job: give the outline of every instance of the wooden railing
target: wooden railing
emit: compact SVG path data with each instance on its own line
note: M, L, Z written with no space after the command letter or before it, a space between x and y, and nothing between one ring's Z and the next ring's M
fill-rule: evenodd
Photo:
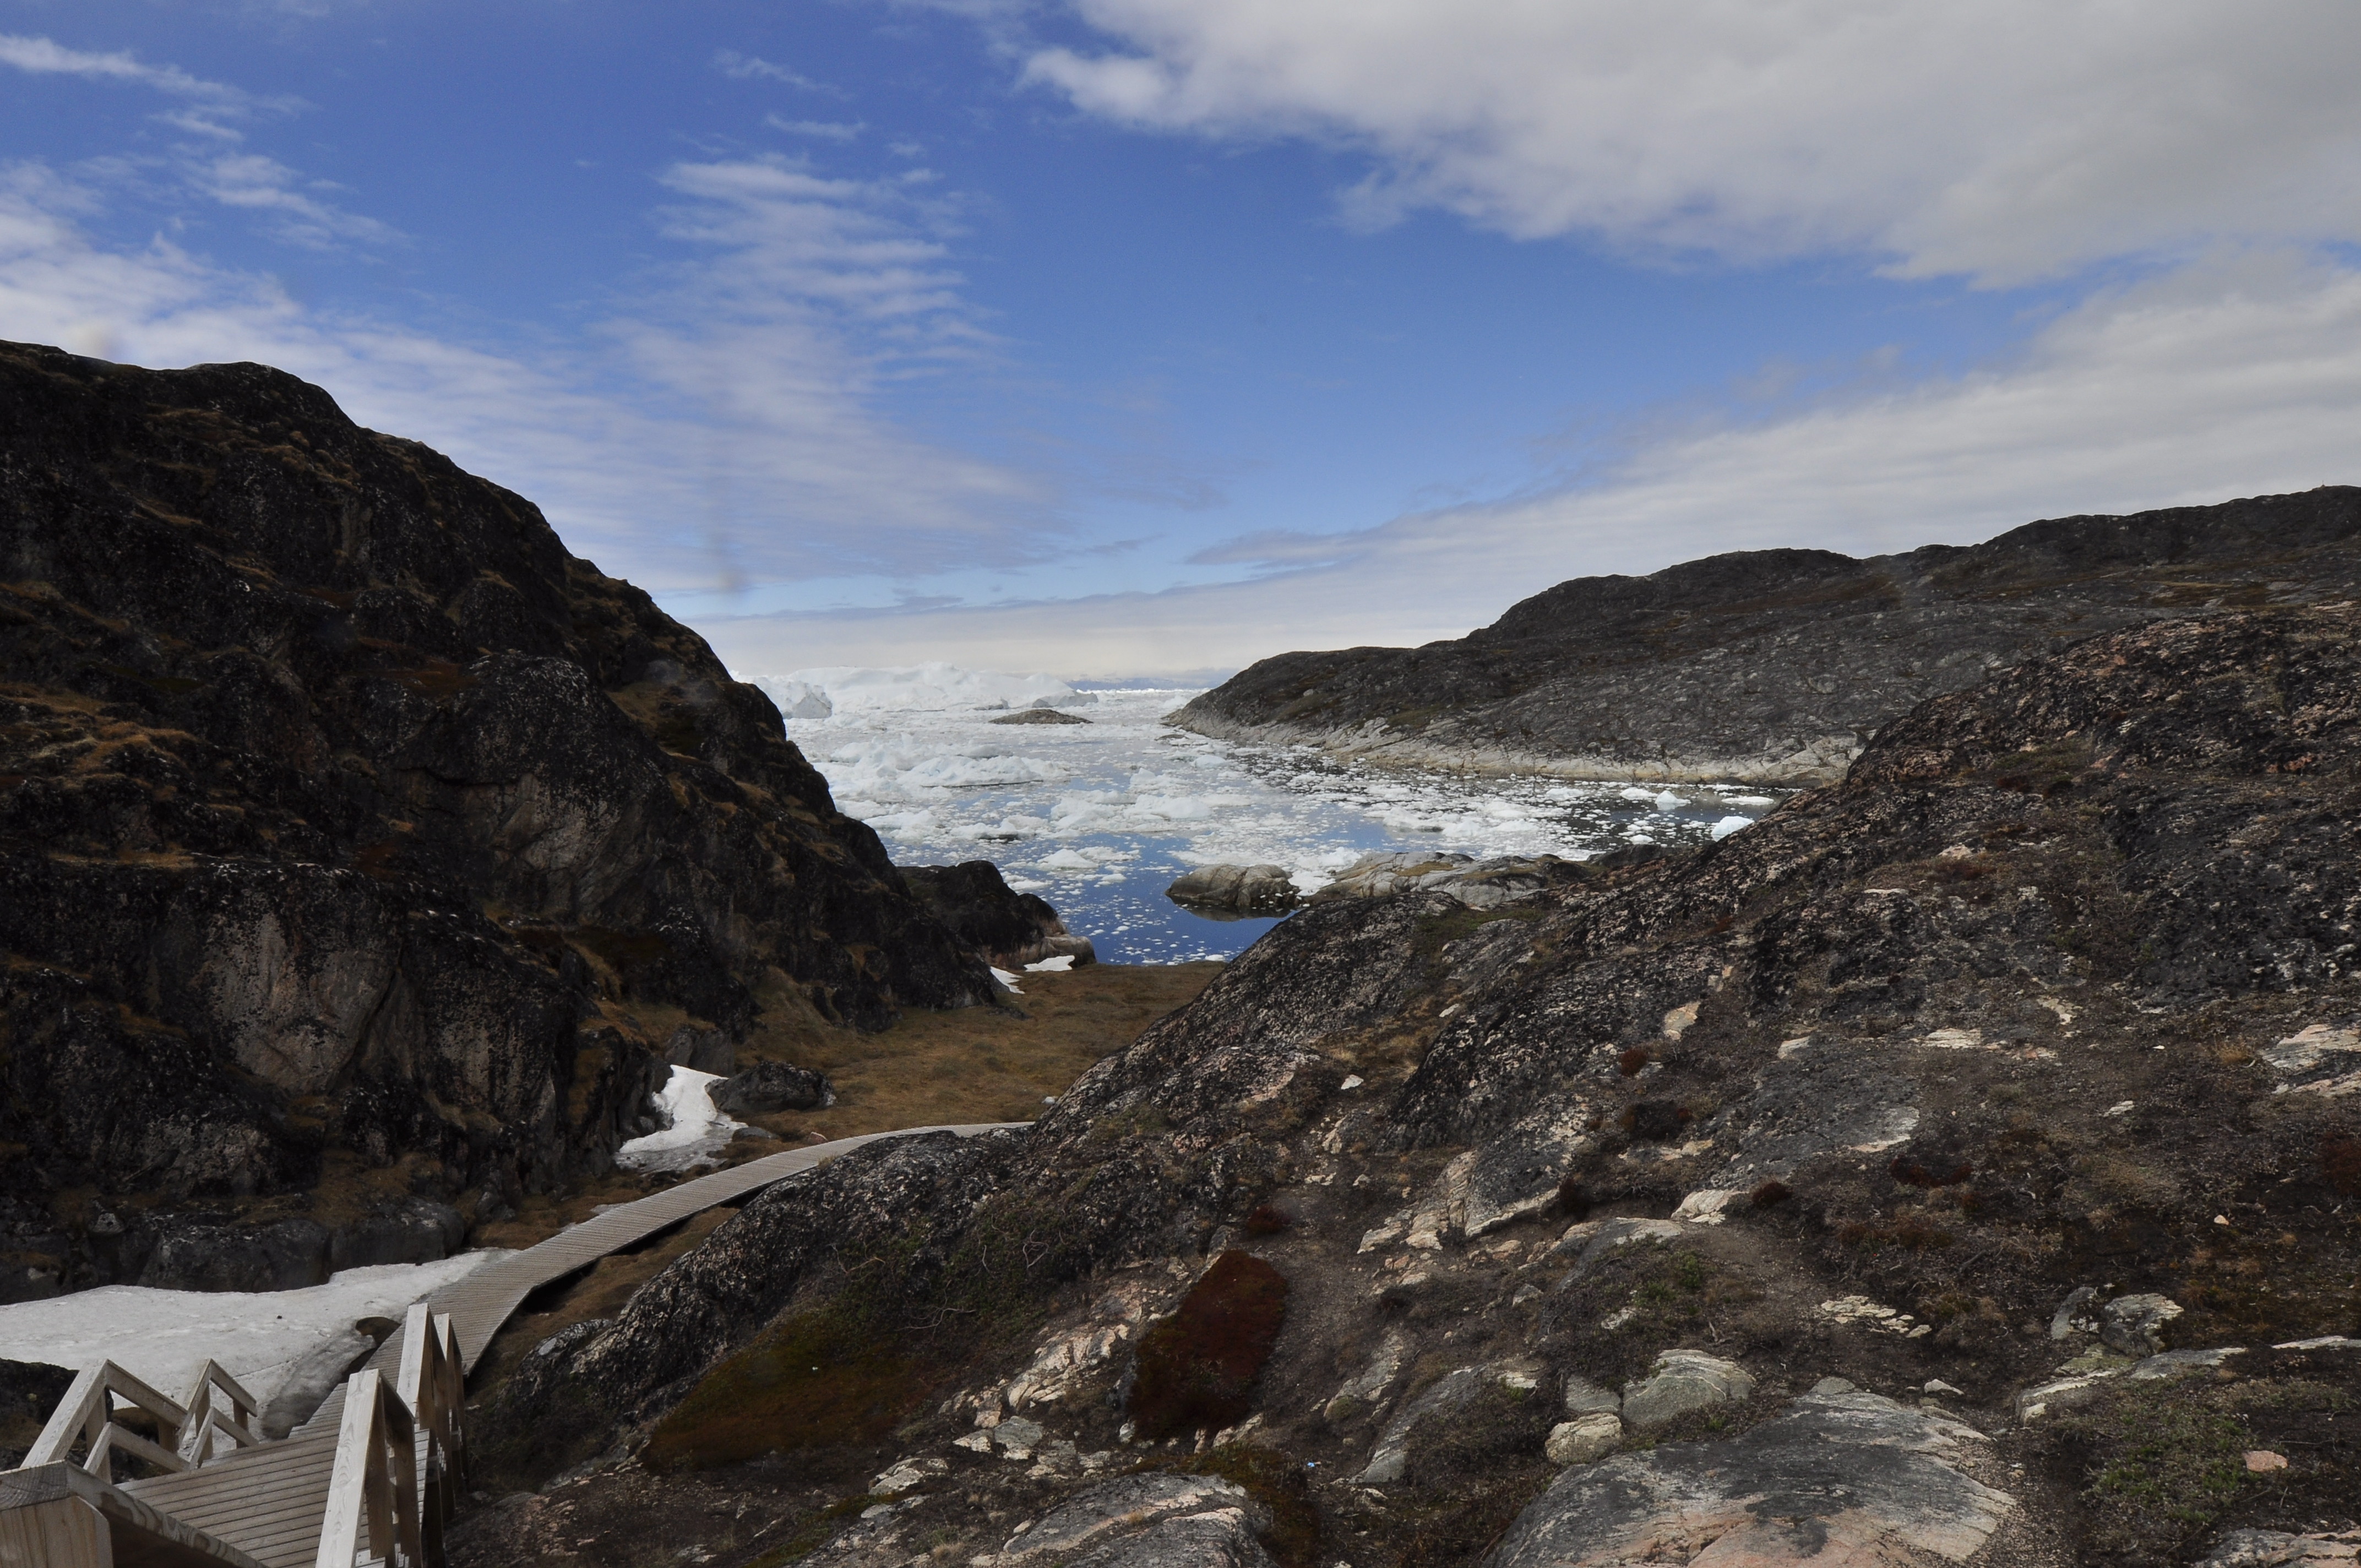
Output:
M79 1374L25 1458L26 1468L71 1460L77 1442L84 1447L80 1467L102 1480L111 1480L112 1456L121 1453L170 1472L185 1471L192 1463L177 1452L189 1417L186 1409L109 1360ZM155 1420L161 1444L115 1421L117 1398Z
M365 1369L347 1381L341 1425L315 1560L316 1568L354 1568L357 1563L372 1560L401 1568L423 1568L427 1562L419 1517L417 1477L418 1430L407 1407L376 1370Z
M452 1316L431 1313L426 1302L412 1305L406 1318L396 1393L411 1410L416 1427L415 1466L422 1534L431 1563L442 1561L442 1535L466 1486L465 1407L465 1367Z
M264 1441L255 1427L260 1411L257 1399L216 1363L209 1359L199 1371L184 1403L186 1409L174 1449L188 1464L202 1465L223 1452L222 1439L226 1438L230 1446L256 1446Z

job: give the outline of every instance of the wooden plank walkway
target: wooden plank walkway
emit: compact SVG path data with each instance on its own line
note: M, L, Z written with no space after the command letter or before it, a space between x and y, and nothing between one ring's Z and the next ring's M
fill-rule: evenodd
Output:
M940 1131L966 1136L1030 1123L929 1126L861 1135L798 1147L700 1177L596 1215L532 1247L489 1263L426 1298L431 1313L450 1315L465 1367L471 1371L500 1328L531 1292L705 1210L752 1193L877 1140ZM118 1490L154 1510L242 1553L265 1568L301 1568L316 1561L348 1383L338 1387L313 1416L284 1441L239 1449L196 1468L125 1483ZM390 1380L401 1364L401 1335L389 1336L367 1365Z

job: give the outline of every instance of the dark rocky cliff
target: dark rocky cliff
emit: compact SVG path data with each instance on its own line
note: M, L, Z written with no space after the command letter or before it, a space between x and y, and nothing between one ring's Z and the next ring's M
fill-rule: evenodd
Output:
M897 1568L917 1554L1002 1563L1608 1567L1636 1563L2276 1564L2350 1558L2361 1464L2361 610L2339 607L2194 617L2097 637L1922 705L1883 729L1839 784L1798 794L1757 825L1695 853L1575 871L1515 906L1475 911L1437 892L1319 903L1267 934L1195 1001L1099 1063L1027 1132L882 1143L765 1192L614 1315L545 1343L486 1414L487 1454L542 1473L608 1448L603 1474L462 1526L463 1565L592 1543L605 1563L676 1552L738 1568L794 1536L832 1565ZM1149 1444L1148 1384L1178 1337L1208 1379L1239 1354L1204 1294L1224 1252L1249 1254L1284 1280L1284 1326L1224 1414Z
M1938 545L1864 561L1817 550L1731 553L1646 576L1574 578L1516 604L1488 629L1427 646L1290 653L1262 661L1180 709L1170 722L1209 736L1282 743L1308 741L1374 760L1604 778L1807 785L1834 782L1880 724L1922 701L2083 637L2154 620L2225 609L2349 599L2361 586L2361 489L2328 486L2310 492L2123 516L2036 521L1970 549Z
M398 1234L447 1230L463 1195L543 1187L603 1166L640 1123L667 1033L685 1026L741 1037L763 1009L873 1027L904 1003L957 1007L991 995L991 978L903 884L871 830L839 814L768 701L639 590L570 555L533 506L415 444L356 427L320 389L252 364L151 373L32 347L0 346L0 1299L171 1269L168 1213L214 1208L245 1242L180 1284L302 1284L327 1266L378 1258L340 1242L369 1211L390 1212Z

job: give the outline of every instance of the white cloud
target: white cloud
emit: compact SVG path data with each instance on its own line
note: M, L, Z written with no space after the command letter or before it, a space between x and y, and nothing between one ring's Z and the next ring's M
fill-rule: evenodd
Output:
M2089 300L2005 361L1957 378L1836 400L1770 421L1659 440L1594 482L1508 502L1408 515L1358 534L1251 536L1213 554L1268 565L1270 574L1249 583L1044 604L721 620L704 628L736 669L762 673L816 663L936 660L1107 676L1202 668L1213 652L1234 665L1289 649L1417 643L1487 624L1511 602L1571 576L1649 570L1723 550L1809 545L1863 554L1977 541L2037 517L2138 510L2361 480L2361 274L2281 254L2225 255L2151 283Z
M2341 0L2265 0L2233 7L2204 0L1999 0L1948 7L1897 0L1071 0L1080 16L1115 42L1110 52L1038 49L1025 70L1087 111L1137 126L1218 137L1306 136L1367 150L1377 167L1347 204L1370 222L1431 203L1519 236L1574 234L1646 251L1702 251L1736 259L1866 252L1909 274L1962 273L1999 282L2070 270L2110 257L2185 251L2224 238L2303 242L2361 239L2361 102L2349 69L2361 53L2361 9Z
M223 102L244 102L247 95L236 88L197 78L175 66L146 64L129 52L91 52L64 48L46 37L0 35L0 63L34 74L60 74L139 84L182 96Z
M302 189L302 176L271 158L252 154L233 154L199 160L189 171L192 186L223 205L268 214L270 230L279 239L314 249L328 249L343 239L379 245L401 237L398 231L378 220L346 211Z
M367 317L302 309L269 279L223 268L162 240L128 251L99 244L80 225L100 198L37 164L0 168L0 337L57 344L84 354L159 367L249 358L323 384L360 422L424 442L542 505L575 549L654 590L707 589L752 580L868 570L917 578L947 565L1021 559L1033 551L1053 497L1038 479L917 438L874 411L880 382L989 353L929 225L945 220L894 182L831 181L782 163L683 164L666 181L684 200L664 216L667 235L698 252L578 346L527 357L457 344ZM222 187L298 225L336 219L273 167L224 171Z
M783 66L761 58L726 49L718 51L713 58L713 67L733 80L772 80L804 90L837 93L839 90Z
M864 123L848 123L808 120L789 120L776 115L765 116L765 124L771 128L788 134L844 142L850 142L857 138L866 127Z

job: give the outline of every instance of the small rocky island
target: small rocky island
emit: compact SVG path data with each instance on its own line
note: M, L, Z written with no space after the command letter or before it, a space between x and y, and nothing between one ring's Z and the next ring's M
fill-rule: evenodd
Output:
M1405 854L1356 866L1143 1030L1054 990L1115 970L986 863L899 872L699 639L565 549L530 505L412 444L353 427L318 389L250 365L154 374L15 347L0 351L0 1223L19 1297L117 1280L271 1288L347 1260L451 1245L526 1189L565 1190L611 1159L669 1062L733 1069L730 1104L824 1106L832 1090L795 1048L923 1021L928 1096L1003 1069L1017 1012L985 965L1035 965L1081 1073L1025 1124L867 1144L535 1298L533 1338L480 1364L468 1413L473 1491L446 1536L453 1563L865 1568L1635 1568L1641 1564L2290 1565L2356 1561L2361 1526L2361 612L2350 601L2361 493L2342 488L2145 517L2037 524L1984 546L1862 562L1780 552L1554 588L1463 644L1271 660L1197 704L1190 723L1422 755L1810 784L1759 823L1695 850L1513 862ZM0 1365L9 1417L55 1399L60 1374ZM1257 867L1202 890L1250 909L1293 899Z

